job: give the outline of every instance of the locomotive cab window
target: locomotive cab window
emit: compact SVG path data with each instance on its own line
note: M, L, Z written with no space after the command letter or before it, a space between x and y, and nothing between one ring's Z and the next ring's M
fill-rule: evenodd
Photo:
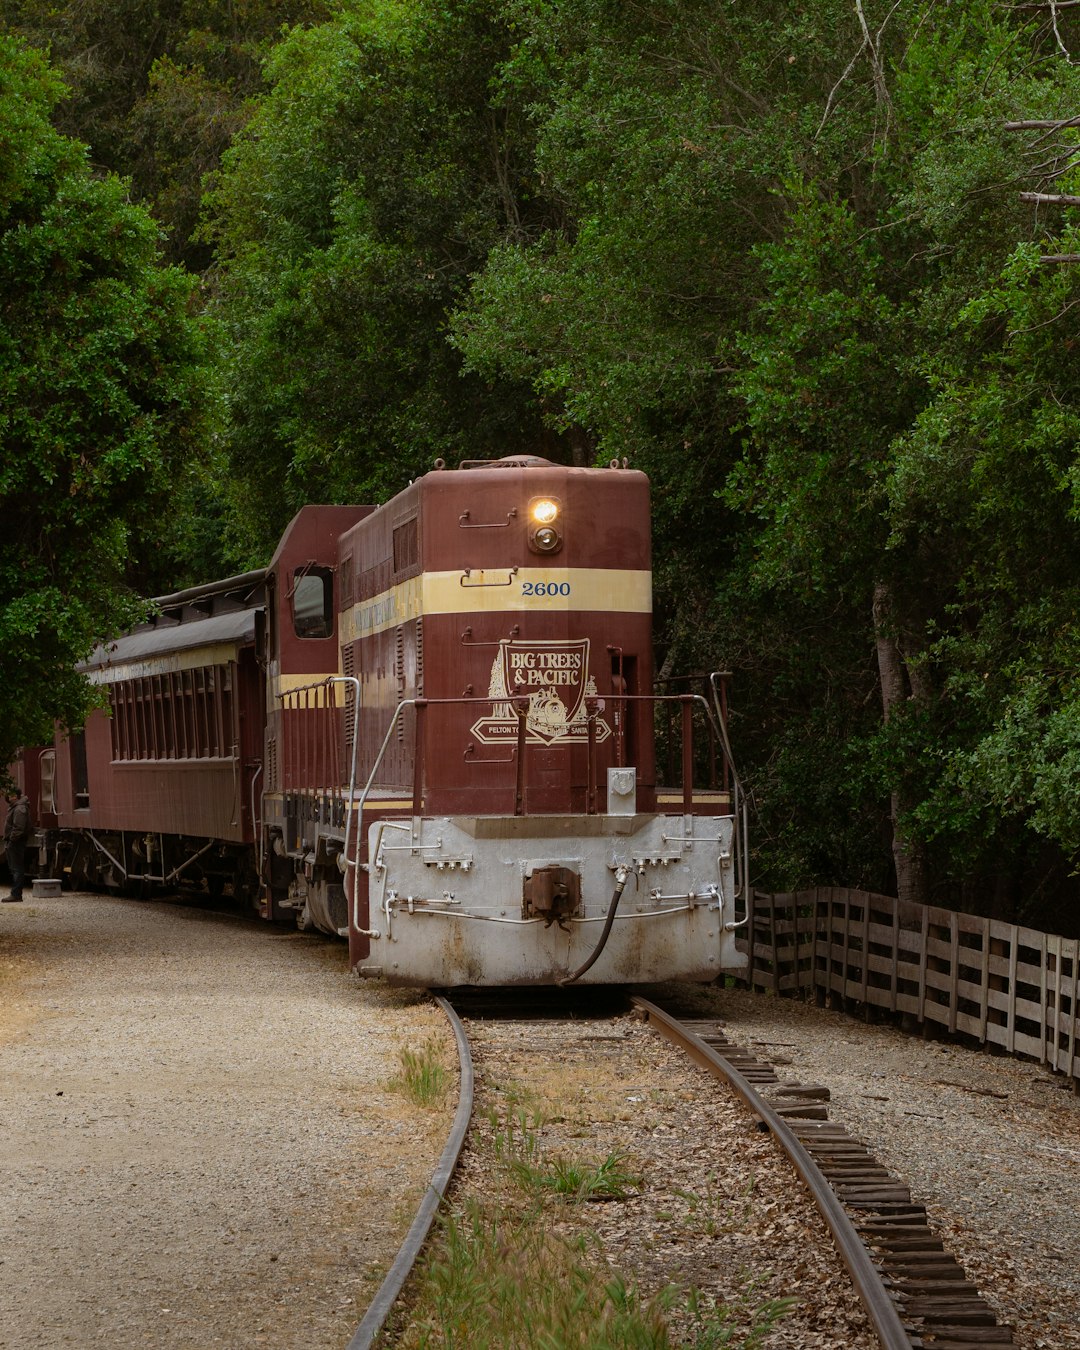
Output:
M296 570L292 597L294 630L298 638L326 638L333 634L332 573L329 568L308 566Z

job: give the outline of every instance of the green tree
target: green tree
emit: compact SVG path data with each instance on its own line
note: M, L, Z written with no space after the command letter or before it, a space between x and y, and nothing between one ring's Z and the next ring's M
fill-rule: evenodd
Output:
M504 239L455 316L453 335L472 370L530 381L552 416L576 424L601 455L632 453L658 486L658 613L671 651L728 664L737 672L740 743L757 807L762 881L858 883L946 897L977 880L1063 879L1079 835L1058 828L1056 863L1037 846L1051 816L1062 827L1072 756L1068 717L1056 716L1034 737L1057 692L1073 591L1065 581L1075 549L1070 439L1075 401L1067 363L1051 359L1073 345L1072 277L1030 264L1014 287L1007 280L1050 231L1019 197L1019 188L1069 187L1067 142L1024 141L1004 127L1013 118L1069 116L1080 104L1076 73L1060 50L1077 36L1067 23L971 1L938 10L873 3L775 6L766 14L657 0L630 9L600 0L508 4L521 36L503 77L529 89L539 176L563 212L557 227L535 240ZM1013 816L1003 820L999 772L1007 758Z
M271 90L228 156L210 206L219 262L216 310L228 339L221 385L228 413L226 440L238 565L265 555L289 515L303 502L379 499L442 456L450 461L555 445L556 435L545 436L529 390L511 378L488 380L467 374L445 335L447 316L496 241L511 230L531 231L547 209L533 172L522 110L493 83L512 41L493 0L419 1L409 4L356 5L334 23L286 37L267 66Z
M261 89L261 61L284 27L324 21L333 7L328 0L236 0L226 5L207 0L0 0L0 24L49 52L71 92L53 113L58 129L88 144L94 165L131 179L134 196L150 208L168 231L167 248L170 257L200 271L210 263L210 251L195 238L204 176L217 167L220 157L246 119L251 98Z
M1023 913L1026 892L1049 885L1061 896L1080 838L1076 820L1049 830L1037 785L1059 780L1069 758L1058 717L1053 748L1035 734L1013 764L1026 786L1010 789L1011 811L986 772L1004 746L1017 709L1050 712L1044 668L1060 664L1063 621L1076 608L1072 560L1078 543L1069 484L1076 405L1075 381L1053 359L1073 343L1073 278L1038 267L1049 225L1022 202L1018 191L1058 181L1069 159L1044 143L1040 151L1005 128L1013 120L1077 106L1080 84L1050 33L974 2L913 33L898 29L903 44L863 80L882 78L883 99L848 150L852 163L873 166L872 182L856 194L837 176L805 183L782 241L759 248L767 290L738 343L749 434L742 462L729 484L729 498L759 520L746 575L776 596L806 596L822 616L840 599L838 618L862 653L866 698L876 692L876 722L853 720L834 762L868 806L875 792L889 793L894 860L901 893ZM792 721L781 739L802 742L806 733ZM789 780L783 794L795 801L800 785Z
M73 670L98 640L123 629L140 608L125 579L134 540L148 541L175 481L199 452L193 429L203 360L203 338L189 311L193 283L179 271L158 265L158 228L144 211L130 204L121 181L91 175L84 147L54 131L49 118L63 87L43 59L9 36L0 38L0 304L0 496L5 524L0 552L0 762L9 762L15 746L51 740L53 721L77 727L88 708L89 689Z

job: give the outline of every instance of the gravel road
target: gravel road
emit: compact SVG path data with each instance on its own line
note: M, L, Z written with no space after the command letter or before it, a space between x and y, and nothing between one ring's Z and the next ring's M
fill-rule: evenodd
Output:
M0 1345L7 1350L65 1346L339 1349L347 1342L405 1231L446 1136L445 1121L410 1107L387 1083L400 1067L399 1048L446 1035L442 1015L421 997L358 984L348 975L345 945L190 907L68 894L0 909Z

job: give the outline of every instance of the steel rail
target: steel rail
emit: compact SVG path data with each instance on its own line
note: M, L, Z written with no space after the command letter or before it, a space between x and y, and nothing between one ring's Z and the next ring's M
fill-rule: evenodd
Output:
M345 1350L368 1350L382 1329L414 1266L429 1233L461 1153L473 1112L474 1072L471 1053L463 1025L451 1006L442 996L435 996L435 1000L446 1016L454 1033L458 1051L460 1071L459 1100L451 1130L438 1164L404 1241L388 1272L363 1318Z
M855 1289L871 1320L883 1350L911 1350L912 1341L870 1255L837 1196L822 1172L786 1122L763 1100L744 1076L695 1034L649 1000L635 995L631 1002L658 1032L715 1076L724 1078L760 1118L779 1143L810 1190L816 1205L826 1221L840 1255L851 1276Z

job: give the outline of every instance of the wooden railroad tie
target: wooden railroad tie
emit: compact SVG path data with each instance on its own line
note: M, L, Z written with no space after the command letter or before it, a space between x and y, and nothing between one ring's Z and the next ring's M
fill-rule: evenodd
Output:
M1011 1328L998 1324L997 1315L967 1277L963 1267L945 1250L943 1240L931 1229L925 1207L913 1201L908 1186L892 1175L864 1144L826 1116L824 1102L830 1098L828 1092L813 1085L782 1084L771 1094L773 1109L783 1115L851 1215L859 1233L883 1275L883 1279L912 1338L913 1350L970 1350L973 1345L998 1350L1016 1346Z

